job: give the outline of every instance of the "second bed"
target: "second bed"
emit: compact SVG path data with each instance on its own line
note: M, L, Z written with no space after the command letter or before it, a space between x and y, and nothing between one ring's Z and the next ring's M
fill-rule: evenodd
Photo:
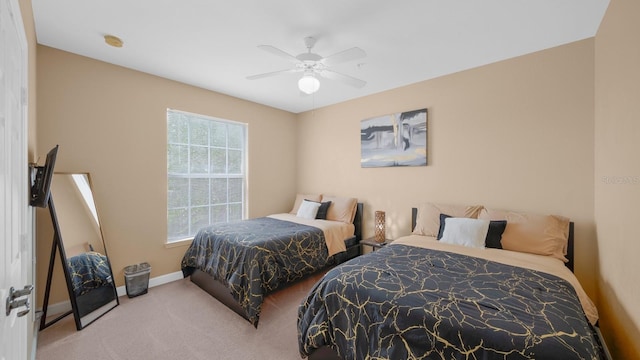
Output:
M257 327L262 303L265 296L270 293L330 265L342 262L360 254L358 242L361 238L362 204L351 198L323 197L324 203L330 202L325 219L311 219L303 217L297 212L298 202L294 207L295 211L258 218L214 225L200 230L182 260L182 269L184 277L191 276L192 281L213 296Z

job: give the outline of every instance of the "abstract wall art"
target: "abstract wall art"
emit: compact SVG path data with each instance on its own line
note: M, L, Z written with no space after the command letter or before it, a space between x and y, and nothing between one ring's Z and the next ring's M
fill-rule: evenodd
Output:
M361 167L365 168L374 167L421 166L427 166L427 108L397 113L361 120Z

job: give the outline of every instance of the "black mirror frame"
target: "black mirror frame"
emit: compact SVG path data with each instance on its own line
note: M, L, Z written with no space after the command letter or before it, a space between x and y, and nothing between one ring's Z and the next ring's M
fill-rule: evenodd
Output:
M49 264L42 314L40 321L40 330L43 330L70 314L73 313L77 330L81 330L120 304L115 284L112 267L109 259L101 228L100 229L100 236L102 240L104 249L104 253L111 278L111 287L113 291L113 299L111 299L93 311L86 314L82 313L78 303L78 298L74 292L72 280L72 275L67 265L67 258L61 235L60 225L53 201L54 196L52 193L48 199L48 207L52 222L54 233ZM47 322L47 311L53 275L56 253L59 252L72 309ZM91 186L89 173L82 173L87 176L87 180ZM73 173L56 173L53 175L70 175Z

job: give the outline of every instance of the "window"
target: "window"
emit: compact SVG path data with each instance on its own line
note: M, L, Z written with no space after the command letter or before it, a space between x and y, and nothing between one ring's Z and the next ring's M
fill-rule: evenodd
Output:
M167 109L167 180L168 184L167 199L167 218L168 242L172 242L192 238L199 229L210 224L244 219L245 214L246 150L247 126L245 124Z

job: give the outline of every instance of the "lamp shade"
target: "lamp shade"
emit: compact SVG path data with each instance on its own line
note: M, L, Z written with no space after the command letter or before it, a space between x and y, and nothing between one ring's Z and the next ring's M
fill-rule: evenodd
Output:
M299 89L303 92L307 94L311 94L317 92L320 86L320 83L318 79L314 76L310 74L305 74L298 82Z
M385 212L383 211L376 211L375 214L375 241L378 242L382 243L382 242L386 241L385 217Z

